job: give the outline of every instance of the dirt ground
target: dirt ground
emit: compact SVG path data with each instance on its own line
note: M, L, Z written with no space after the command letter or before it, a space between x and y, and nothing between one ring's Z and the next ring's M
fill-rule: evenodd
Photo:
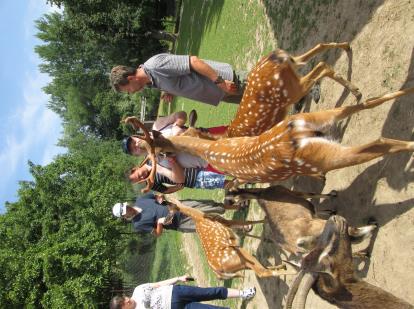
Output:
M356 265L359 276L370 283L380 287L409 302L414 304L414 206L414 176L412 154L397 154L356 166L328 173L326 182L308 178L296 178L286 185L298 190L318 192L328 192L333 189L340 191L338 198L330 201L314 201L319 209L334 209L348 220L350 224L358 226L365 224L370 217L374 217L380 225L372 239L362 244L359 248L368 247L372 257L366 262ZM297 54L305 51L320 42L340 41L349 41L352 47L352 54L341 51L330 51L316 61L323 60L332 65L339 74L349 78L360 88L364 99L414 85L414 2L410 0L396 0L392 1L342 1L329 8L329 14L317 21L313 31L306 39ZM335 137L344 145L356 145L370 142L381 136L404 140L413 140L414 108L414 98L412 95L385 104L373 110L363 112L340 124L331 131ZM252 271L246 271L244 281L240 284L245 286L254 285L258 288L258 295L245 308L282 308L292 277L258 279ZM321 110L344 105L355 104L355 99L338 84L324 78L321 83L321 98L318 104L308 99L303 110L308 111ZM271 244L255 239L245 239L244 246L257 256L264 265L280 263L280 253L278 248ZM311 293L308 299L307 308L334 308ZM263 33L266 37L256 36L257 46L261 46L260 41L269 37L264 28L271 28L270 21L268 27L258 26L258 34ZM249 214L249 219L264 217L261 212L252 210ZM263 235L271 232L265 227ZM284 36L289 36L289 27ZM284 42L277 42L280 47Z

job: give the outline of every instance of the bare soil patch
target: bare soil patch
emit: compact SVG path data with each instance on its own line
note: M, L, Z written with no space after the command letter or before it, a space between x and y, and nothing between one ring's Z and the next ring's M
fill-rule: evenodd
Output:
M298 178L288 183L290 187L305 191L329 192L332 188L339 191L338 199L331 201L313 201L322 209L335 209L352 224L359 226L365 224L370 217L375 217L381 227L369 243L361 244L369 247L371 258L364 264L356 265L360 277L369 282L384 289L409 302L414 304L414 261L412 257L414 253L414 179L412 154L398 154L357 166L328 173L325 183L309 178ZM339 41L350 41L353 53L349 55L342 51L332 51L317 59L326 61L333 66L338 73L350 77L354 84L360 88L364 99L414 85L414 2L409 0L396 1L341 1L325 8L330 11L319 12L320 16L309 16L309 20L315 20L313 29L309 32L299 50L289 51L299 54L320 42ZM362 112L334 128L333 133L342 144L355 145L367 143L382 136L404 140L413 140L414 110L413 99L411 95L383 105L373 110ZM245 308L282 308L292 278L259 279L249 270L242 284L246 286L253 284L258 288L258 296ZM355 104L355 99L334 82L324 78L321 84L321 99L319 103L308 101L303 111L325 110L337 106ZM243 245L257 255L263 264L275 264L280 262L280 253L274 245L257 240L247 239ZM308 297L307 308L334 308L313 294ZM296 28L291 26L284 28L283 36L279 33L274 35L282 38L278 46L288 49L283 44ZM262 214L255 214L248 217L262 217ZM270 232L265 228L264 235ZM263 45L256 41L257 46Z

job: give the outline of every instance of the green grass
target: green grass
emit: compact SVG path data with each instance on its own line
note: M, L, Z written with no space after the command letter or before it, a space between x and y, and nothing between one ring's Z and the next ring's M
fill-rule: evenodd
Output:
M176 50L176 54L187 54L196 55L203 59L208 59L230 63L234 69L245 70L247 69L241 59L247 51L252 49L252 40L255 36L256 28L259 23L262 23L265 17L264 12L255 5L247 10L245 1L228 0L224 1L217 0L213 1L187 0L183 0L183 13L180 26L179 38ZM228 124L233 117L237 109L237 105L225 103L221 103L216 107L182 98L177 98L172 104L171 111L184 110L188 112L192 109L196 109L199 115L198 126L210 127L224 124ZM244 16L241 18L239 14L234 14L235 10L245 10L249 12L249 16ZM160 112L167 115L167 107L161 105ZM258 59L261 55L253 51L253 58ZM266 48L269 51L271 47L270 41Z
M159 281L183 275L187 272L188 266L186 258L182 250L182 246L181 235L179 232L171 231L164 231L163 236L157 239L157 240L154 258L154 261L152 265L151 275L150 276L151 282Z

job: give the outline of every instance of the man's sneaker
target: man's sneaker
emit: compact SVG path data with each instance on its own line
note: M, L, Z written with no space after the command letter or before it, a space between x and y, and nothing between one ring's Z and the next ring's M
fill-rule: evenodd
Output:
M256 288L254 287L252 288L248 288L241 290L240 295L243 300L249 300L253 298L256 294Z

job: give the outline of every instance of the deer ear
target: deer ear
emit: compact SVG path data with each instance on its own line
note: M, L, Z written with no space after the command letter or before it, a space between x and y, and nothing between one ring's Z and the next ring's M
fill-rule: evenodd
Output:
M152 134L153 138L158 138L163 134L161 132L156 130L152 130Z

